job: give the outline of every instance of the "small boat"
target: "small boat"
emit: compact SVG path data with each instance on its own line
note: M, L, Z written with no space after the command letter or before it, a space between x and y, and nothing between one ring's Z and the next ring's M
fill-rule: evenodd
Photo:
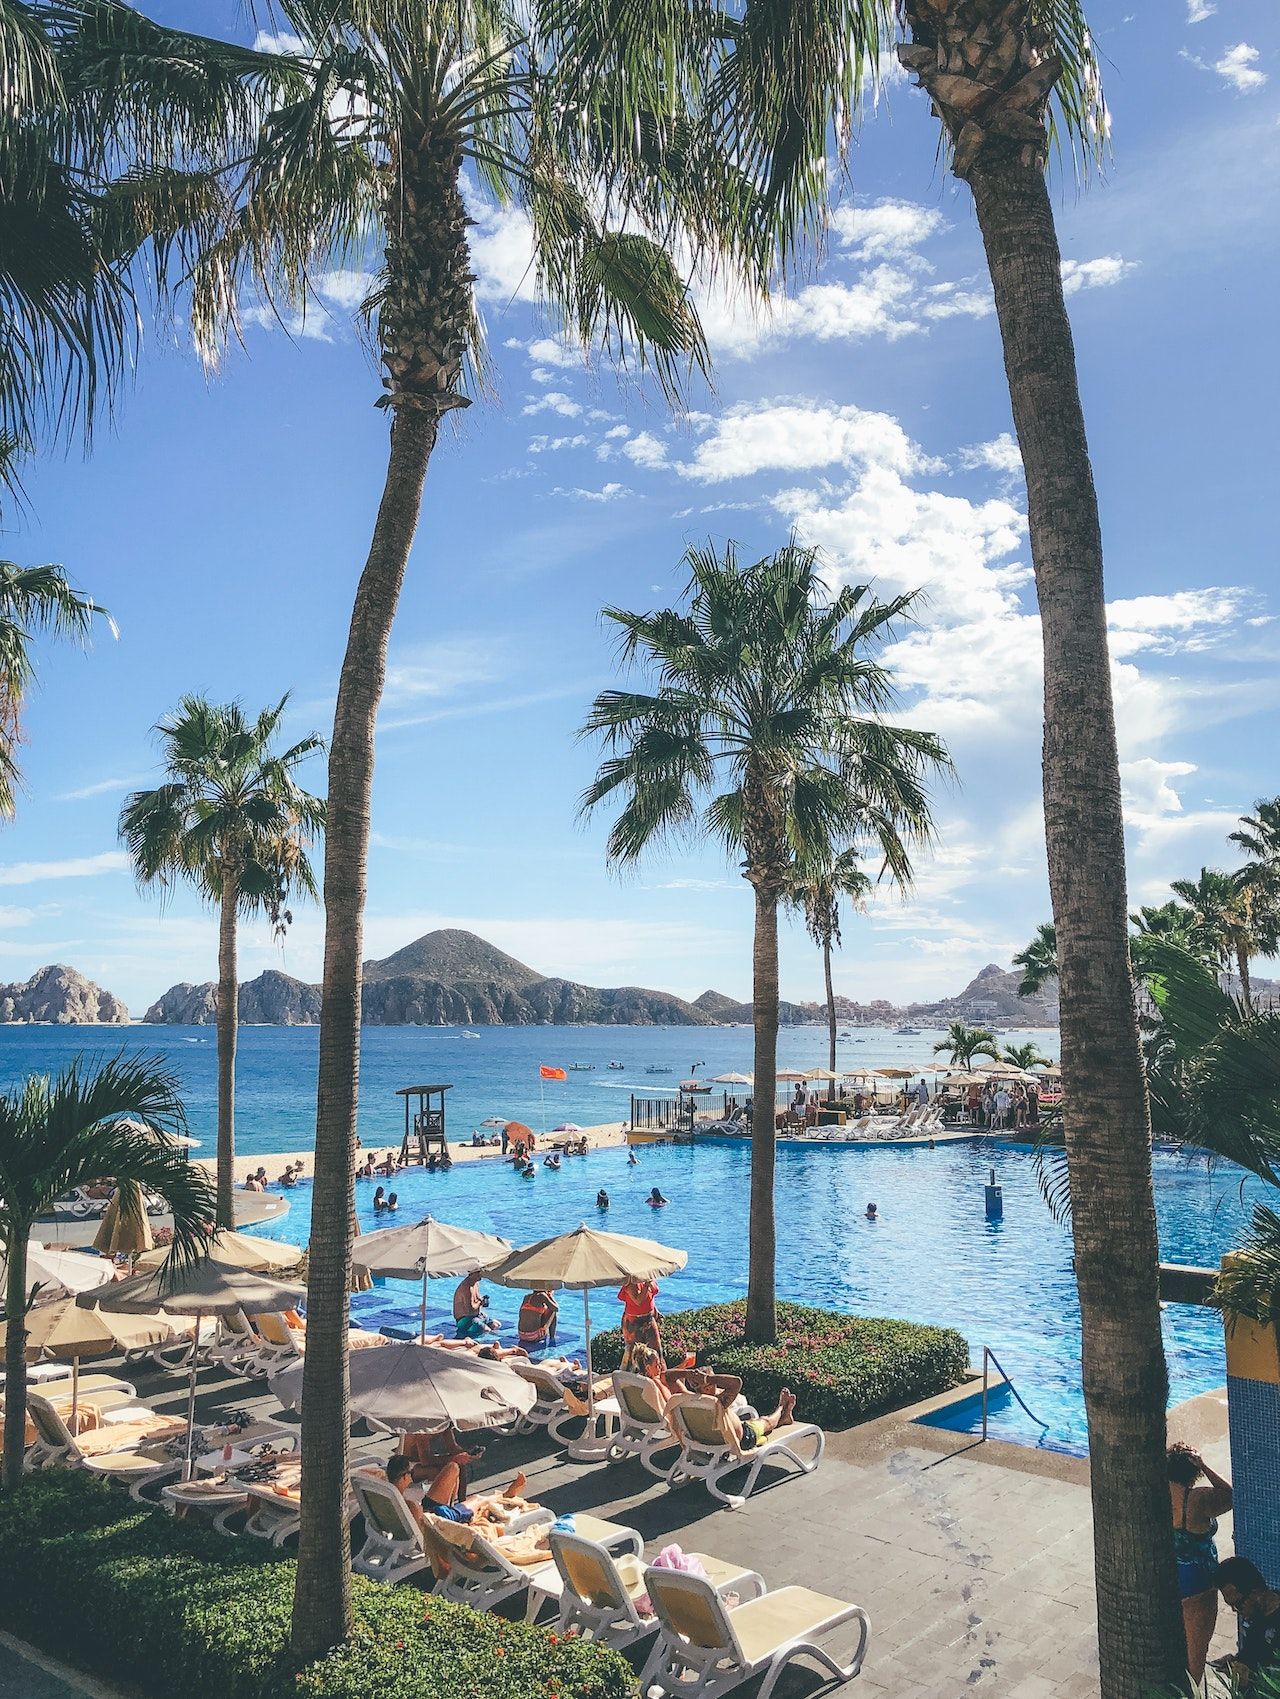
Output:
M611 1060L608 1064L608 1069L616 1071L624 1071L625 1065L619 1061Z
M645 1071L647 1075L669 1075L674 1071L669 1067L651 1065L646 1067Z
M914 1036L920 1034L921 1029L908 1025L904 1025L894 1029L895 1036Z
M596 1064L570 1063L568 1066L568 1071L595 1071Z

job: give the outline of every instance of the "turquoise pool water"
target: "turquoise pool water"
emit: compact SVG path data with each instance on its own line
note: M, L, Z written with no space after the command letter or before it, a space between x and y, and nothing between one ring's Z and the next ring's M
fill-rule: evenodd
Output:
M1032 1157L1025 1149L953 1144L930 1150L779 1147L777 1182L780 1296L854 1312L900 1316L957 1327L968 1338L975 1360L989 1343L1046 1429L1042 1432L1011 1402L994 1410L991 1430L1000 1437L1080 1454L1086 1449L1079 1371L1079 1324L1068 1231L1053 1223L1038 1193ZM504 1164L460 1164L445 1175L409 1171L397 1181L401 1221L426 1213L525 1242L587 1221L656 1238L689 1251L688 1268L663 1283L662 1304L668 1311L737 1296L745 1289L749 1150L736 1141L725 1145L643 1149L638 1167L628 1168L623 1151L602 1152L522 1182ZM1156 1174L1163 1254L1169 1260L1209 1264L1240 1238L1262 1186L1236 1171L1157 1153ZM1163 1317L1173 1402L1221 1385L1225 1375L1221 1325L1205 1311L1171 1306ZM417 1289L389 1281L353 1301L362 1320L411 1327L416 1319ZM291 1210L271 1231L300 1244L306 1240L311 1189L304 1184L291 1194ZM577 1348L583 1335L580 1299L563 1295L560 1344ZM993 1162L1004 1191L1004 1220L985 1220L982 1187ZM512 1341L519 1294L493 1287L490 1306ZM593 1297L592 1328L614 1326L620 1309L611 1292ZM432 1317L447 1323L453 1281L432 1285ZM357 1188L362 1231L374 1228L370 1184ZM643 1200L656 1183L672 1202L655 1212ZM607 1214L594 1206L601 1185L611 1194ZM869 1199L878 1203L879 1220L868 1224L863 1213Z

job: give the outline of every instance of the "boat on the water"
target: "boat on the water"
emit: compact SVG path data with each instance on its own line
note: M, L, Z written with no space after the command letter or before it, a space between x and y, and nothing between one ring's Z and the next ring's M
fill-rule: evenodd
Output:
M625 1065L619 1061L611 1060L608 1064L608 1069L616 1071L624 1071Z
M903 1025L894 1029L895 1036L915 1036L920 1034L921 1029L915 1027L910 1025Z
M650 1065L645 1068L646 1075L669 1075L673 1072L673 1068L654 1065Z
M596 1064L572 1063L568 1065L568 1071L595 1071Z

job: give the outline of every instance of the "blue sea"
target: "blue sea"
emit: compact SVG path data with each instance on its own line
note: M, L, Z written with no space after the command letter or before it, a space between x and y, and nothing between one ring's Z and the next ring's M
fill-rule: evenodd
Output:
M907 1149L780 1146L777 1173L779 1294L796 1301L955 1326L968 1338L974 1361L991 1345L1045 1428L1011 1405L996 1410L992 1431L1005 1438L1077 1453L1086 1448L1070 1233L1052 1221L1040 1196L1030 1151L985 1143ZM624 1118L631 1090L670 1091L697 1060L706 1074L750 1068L751 1033L744 1029L573 1028L473 1029L374 1028L364 1033L361 1128L366 1146L395 1143L403 1123L397 1085L450 1082L450 1136L461 1138L489 1114L522 1119L536 1128L569 1119L586 1125ZM620 1149L600 1151L524 1182L497 1160L458 1164L447 1175L408 1171L396 1179L402 1221L428 1213L523 1243L589 1221L687 1249L688 1268L662 1284L666 1311L740 1295L745 1288L749 1147L732 1140L716 1146L643 1148L634 1168ZM184 1081L194 1133L212 1154L215 1113L215 1047L210 1029L158 1028L99 1029L0 1027L0 1084L7 1087L32 1068L52 1072L80 1050L104 1055L125 1045L165 1055ZM246 1153L311 1147L317 1034L313 1029L247 1028L241 1035L237 1139ZM1163 1256L1169 1261L1210 1264L1239 1240L1265 1187L1231 1168L1157 1153L1155 1171ZM1224 1384L1222 1326L1209 1312L1173 1305L1163 1315L1173 1403ZM842 1067L928 1064L934 1032L908 1038L864 1029L839 1047ZM414 1327L418 1287L390 1280L353 1301L366 1323ZM801 1068L825 1062L825 1033L799 1028L782 1034L779 1061ZM308 1237L310 1185L291 1192L289 1213L265 1231L300 1244ZM584 1326L578 1297L565 1294L560 1344L580 1348ZM541 1088L537 1065L595 1061L596 1069ZM1004 1191L1004 1220L985 1220L983 1185L993 1164ZM519 1294L493 1288L492 1309L512 1338ZM618 1309L611 1293L593 1296L592 1327L614 1325ZM438 1281L429 1293L432 1319L447 1324L451 1282ZM371 1213L372 1185L360 1185L356 1201L363 1231L386 1223ZM653 1212L644 1199L656 1183L671 1203ZM1055 1054L1055 1035L1040 1033L1041 1049ZM646 1066L671 1066L671 1076L646 1076ZM608 1211L595 1208L601 1186L610 1194ZM880 1215L873 1225L863 1213L873 1199Z

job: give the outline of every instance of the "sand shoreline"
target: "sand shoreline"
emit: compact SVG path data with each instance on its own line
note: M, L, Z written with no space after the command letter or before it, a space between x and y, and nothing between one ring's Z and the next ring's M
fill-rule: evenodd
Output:
M274 1186L287 1165L303 1162L303 1179L314 1175L314 1149L304 1149L237 1155L234 1164L234 1181L238 1186L261 1166L266 1168L269 1183ZM581 1128L591 1150L623 1145L626 1122L618 1121ZM449 1140L449 1151L454 1162L489 1161L501 1160L500 1147L474 1147L468 1142ZM400 1146L396 1145L362 1146L365 1152L373 1150L377 1159L382 1160L389 1148L396 1155ZM216 1158L202 1157L192 1159L211 1173L216 1170ZM538 1146L543 1146L543 1135L538 1136ZM555 1135L546 1136L547 1147ZM410 1171L421 1166L412 1163Z

